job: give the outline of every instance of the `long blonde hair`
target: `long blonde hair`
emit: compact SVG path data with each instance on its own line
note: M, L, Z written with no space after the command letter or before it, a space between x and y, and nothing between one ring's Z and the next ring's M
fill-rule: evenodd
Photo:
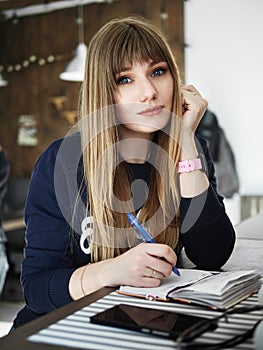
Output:
M179 192L178 179L174 167L169 167L167 158L171 159L175 165L179 159L179 146L180 130L178 119L181 115L180 89L181 83L176 63L168 44L162 33L146 19L136 16L112 20L102 27L94 36L89 44L86 63L85 76L80 95L79 111L85 175L88 188L88 198L90 213L93 218L93 227L91 249L92 261L97 261L116 256L136 244L135 235L128 229L130 226L127 221L127 202L131 203L131 191L127 171L124 164L119 162L119 157L116 145L119 141L118 125L114 111L114 93L118 88L115 80L116 74L120 72L127 63L132 65L133 62L145 62L151 59L156 62L166 61L174 80L174 98L171 114L178 117L170 119L169 132L157 131L155 137L158 147L167 153L168 157L161 157L158 151L153 155L158 161L159 172L152 167L148 198L139 212L139 218L142 223L149 223L147 227L157 242L165 243L175 248L178 242L179 228ZM117 198L119 202L118 210L113 209ZM128 211L134 211L131 205ZM103 157L103 164L98 165Z

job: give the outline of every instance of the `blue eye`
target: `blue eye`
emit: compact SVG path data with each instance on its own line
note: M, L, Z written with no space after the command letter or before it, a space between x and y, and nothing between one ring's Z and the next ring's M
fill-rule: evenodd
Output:
M160 76L164 74L165 73L165 69L163 68L157 68L159 69L155 69L152 74L152 76Z
M123 76L125 77L121 77L117 80L117 84L119 85L122 85L127 84L131 82L131 79L127 77Z

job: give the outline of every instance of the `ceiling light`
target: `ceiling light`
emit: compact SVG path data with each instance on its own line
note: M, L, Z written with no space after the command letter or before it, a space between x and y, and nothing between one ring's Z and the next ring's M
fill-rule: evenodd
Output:
M4 87L8 85L8 81L4 80L1 73L0 74L0 87Z
M79 6L78 7L78 15L77 19L78 31L78 40L79 42L76 49L75 50L75 54L73 58L66 67L64 71L59 75L60 79L70 81L80 82L83 81L84 77L85 61L86 60L87 48L86 44L84 42L83 16L83 6L81 5Z

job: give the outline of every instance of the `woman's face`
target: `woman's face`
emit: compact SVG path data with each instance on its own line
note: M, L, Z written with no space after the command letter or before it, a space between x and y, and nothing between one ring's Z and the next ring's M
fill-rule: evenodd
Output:
M119 121L127 131L143 134L150 134L165 127L169 121L172 107L174 91L173 90L173 78L166 62L160 62L156 63L151 60L144 63L135 62L131 67L126 67L116 75L116 80L118 88L114 95L115 102L118 106L118 114Z

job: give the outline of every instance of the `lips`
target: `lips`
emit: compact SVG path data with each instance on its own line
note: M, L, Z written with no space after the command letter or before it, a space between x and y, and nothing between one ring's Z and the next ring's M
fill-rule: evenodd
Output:
M155 107L151 107L146 109L142 111L137 113L137 114L145 116L150 116L157 115L161 113L163 109L163 106L153 106Z

